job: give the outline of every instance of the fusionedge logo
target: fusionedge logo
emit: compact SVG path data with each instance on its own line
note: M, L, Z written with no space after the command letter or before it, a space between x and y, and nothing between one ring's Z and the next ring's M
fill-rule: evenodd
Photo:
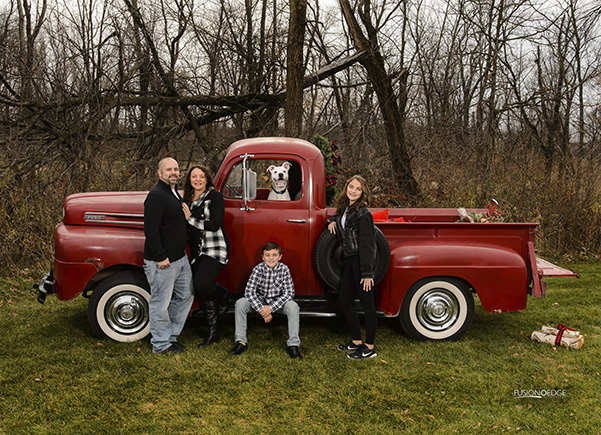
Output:
M514 398L518 399L531 398L541 399L548 398L564 398L566 395L566 390L558 389L549 389L537 390L532 389L528 390L514 390L513 392Z

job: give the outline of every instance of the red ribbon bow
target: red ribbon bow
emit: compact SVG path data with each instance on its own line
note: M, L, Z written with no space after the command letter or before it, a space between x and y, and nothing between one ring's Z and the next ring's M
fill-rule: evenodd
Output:
M566 327L566 326L561 323L560 322L557 326L558 332L555 340L555 344L556 346L560 346L562 337L565 331L567 330L574 331L574 329Z

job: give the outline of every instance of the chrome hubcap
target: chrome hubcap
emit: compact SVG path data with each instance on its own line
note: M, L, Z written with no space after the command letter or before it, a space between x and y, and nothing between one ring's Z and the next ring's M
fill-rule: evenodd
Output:
M448 329L451 325L455 323L459 315L459 305L457 300L452 293L443 289L437 289L426 292L419 300L417 306L417 315L420 322L423 326L431 330L443 330Z
M142 330L148 322L148 306L146 300L142 298L137 294L133 292L123 292L115 295L109 300L106 306L105 315L108 325L114 330L120 333L127 334L134 334Z

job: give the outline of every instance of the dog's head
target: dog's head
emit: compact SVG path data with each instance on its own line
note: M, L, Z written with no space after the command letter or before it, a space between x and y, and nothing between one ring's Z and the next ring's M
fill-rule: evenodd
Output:
M288 162L284 162L281 166L272 165L267 168L267 172L271 174L272 184L275 190L281 191L287 188L288 180L288 172L292 164Z

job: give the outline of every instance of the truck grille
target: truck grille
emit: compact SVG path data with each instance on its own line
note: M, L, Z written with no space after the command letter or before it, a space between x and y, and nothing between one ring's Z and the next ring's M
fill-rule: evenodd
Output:
M104 223L120 225L136 225L143 226L143 220L144 214L113 213L94 212L86 212L84 215L84 221L87 223Z

